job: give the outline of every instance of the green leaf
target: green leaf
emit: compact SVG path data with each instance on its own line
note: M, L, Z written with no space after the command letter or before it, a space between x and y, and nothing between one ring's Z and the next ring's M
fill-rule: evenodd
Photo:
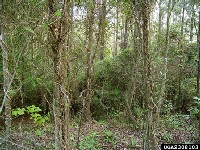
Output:
M50 120L49 116L45 116L45 120L48 121Z
M44 124L45 123L45 119L43 118L40 119L35 122L38 124Z
M13 115L11 116L17 116L18 115L17 111L15 111L13 110L11 114Z
M61 17L62 13L61 10L57 10L55 13L55 14L57 17Z
M36 113L35 114L31 114L32 119L33 118L37 118L42 116L41 115Z
M39 107L37 107L34 105L30 106L27 107L27 112L30 113L36 113L42 111Z
M18 108L17 111L18 109L18 115L23 115L25 111L25 109L23 107L22 109Z
M41 136L42 134L42 133L38 128L35 132L36 137L37 136Z
M12 110L11 115L15 116L22 115L25 113L25 108L15 108L17 109Z
M190 115L193 116L197 115L199 113L199 109L196 107L194 107L190 109Z

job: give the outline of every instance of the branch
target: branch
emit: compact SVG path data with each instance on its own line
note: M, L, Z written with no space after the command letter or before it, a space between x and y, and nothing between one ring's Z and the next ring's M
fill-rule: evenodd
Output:
M5 104L6 98L7 96L12 83L16 73L16 69L18 66L20 58L22 55L23 50L24 50L29 43L30 41L30 37L29 40L27 44L27 45L24 46L23 49L19 55L14 69L14 72L8 85L7 92L6 90L3 98L3 101L0 108L0 115L2 112L3 108ZM4 43L2 39L0 39L0 46L2 50L5 50Z

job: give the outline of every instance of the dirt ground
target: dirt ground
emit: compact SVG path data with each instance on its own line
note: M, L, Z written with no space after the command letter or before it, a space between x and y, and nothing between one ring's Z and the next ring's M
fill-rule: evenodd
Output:
M142 148L143 137L142 126L137 128L133 127L129 124L121 123L117 123L110 120L98 121L93 120L93 121L85 123L81 123L77 121L72 121L70 128L70 141L71 149L73 150L77 149L84 150L92 149L90 150L141 150ZM27 118L21 119L15 119L11 133L9 142L12 144L12 150L20 150L24 149L29 150L48 150L54 149L54 143L53 128L52 124L48 123L43 126L40 126L36 124L31 120ZM192 120L186 119L179 122L178 120L174 121L175 122L173 125L173 121L170 123L160 123L159 125L155 125L155 131L154 137L159 148L161 143L185 143L189 144L194 143L197 135L196 129ZM0 134L0 150L3 150L5 145L4 138L4 133L1 127Z

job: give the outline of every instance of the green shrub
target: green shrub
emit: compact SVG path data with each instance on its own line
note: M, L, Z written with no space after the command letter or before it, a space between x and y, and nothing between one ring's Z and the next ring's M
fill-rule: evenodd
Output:
M25 108L17 108L12 110L12 116L20 116L25 114L26 111L29 115L30 113L30 119L33 119L36 124L41 125L45 124L46 122L50 120L50 116L49 112L48 114L43 116L40 114L38 113L42 111L40 108L35 106L36 105L33 105L29 106Z
M105 130L103 133L104 139L105 142L108 143L112 143L112 145L113 147L116 143L116 139L114 133L109 130Z
M97 138L97 134L94 132L92 132L91 135L88 135L84 137L81 141L79 145L79 149L84 150L100 150L100 145Z

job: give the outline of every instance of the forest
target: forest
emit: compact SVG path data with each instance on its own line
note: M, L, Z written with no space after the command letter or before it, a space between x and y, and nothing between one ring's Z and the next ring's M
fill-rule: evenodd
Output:
M186 144L197 150L200 143L200 9L200 0L0 0L0 47L1 51L0 62L0 150L7 150L142 150L161 150L161 144Z

